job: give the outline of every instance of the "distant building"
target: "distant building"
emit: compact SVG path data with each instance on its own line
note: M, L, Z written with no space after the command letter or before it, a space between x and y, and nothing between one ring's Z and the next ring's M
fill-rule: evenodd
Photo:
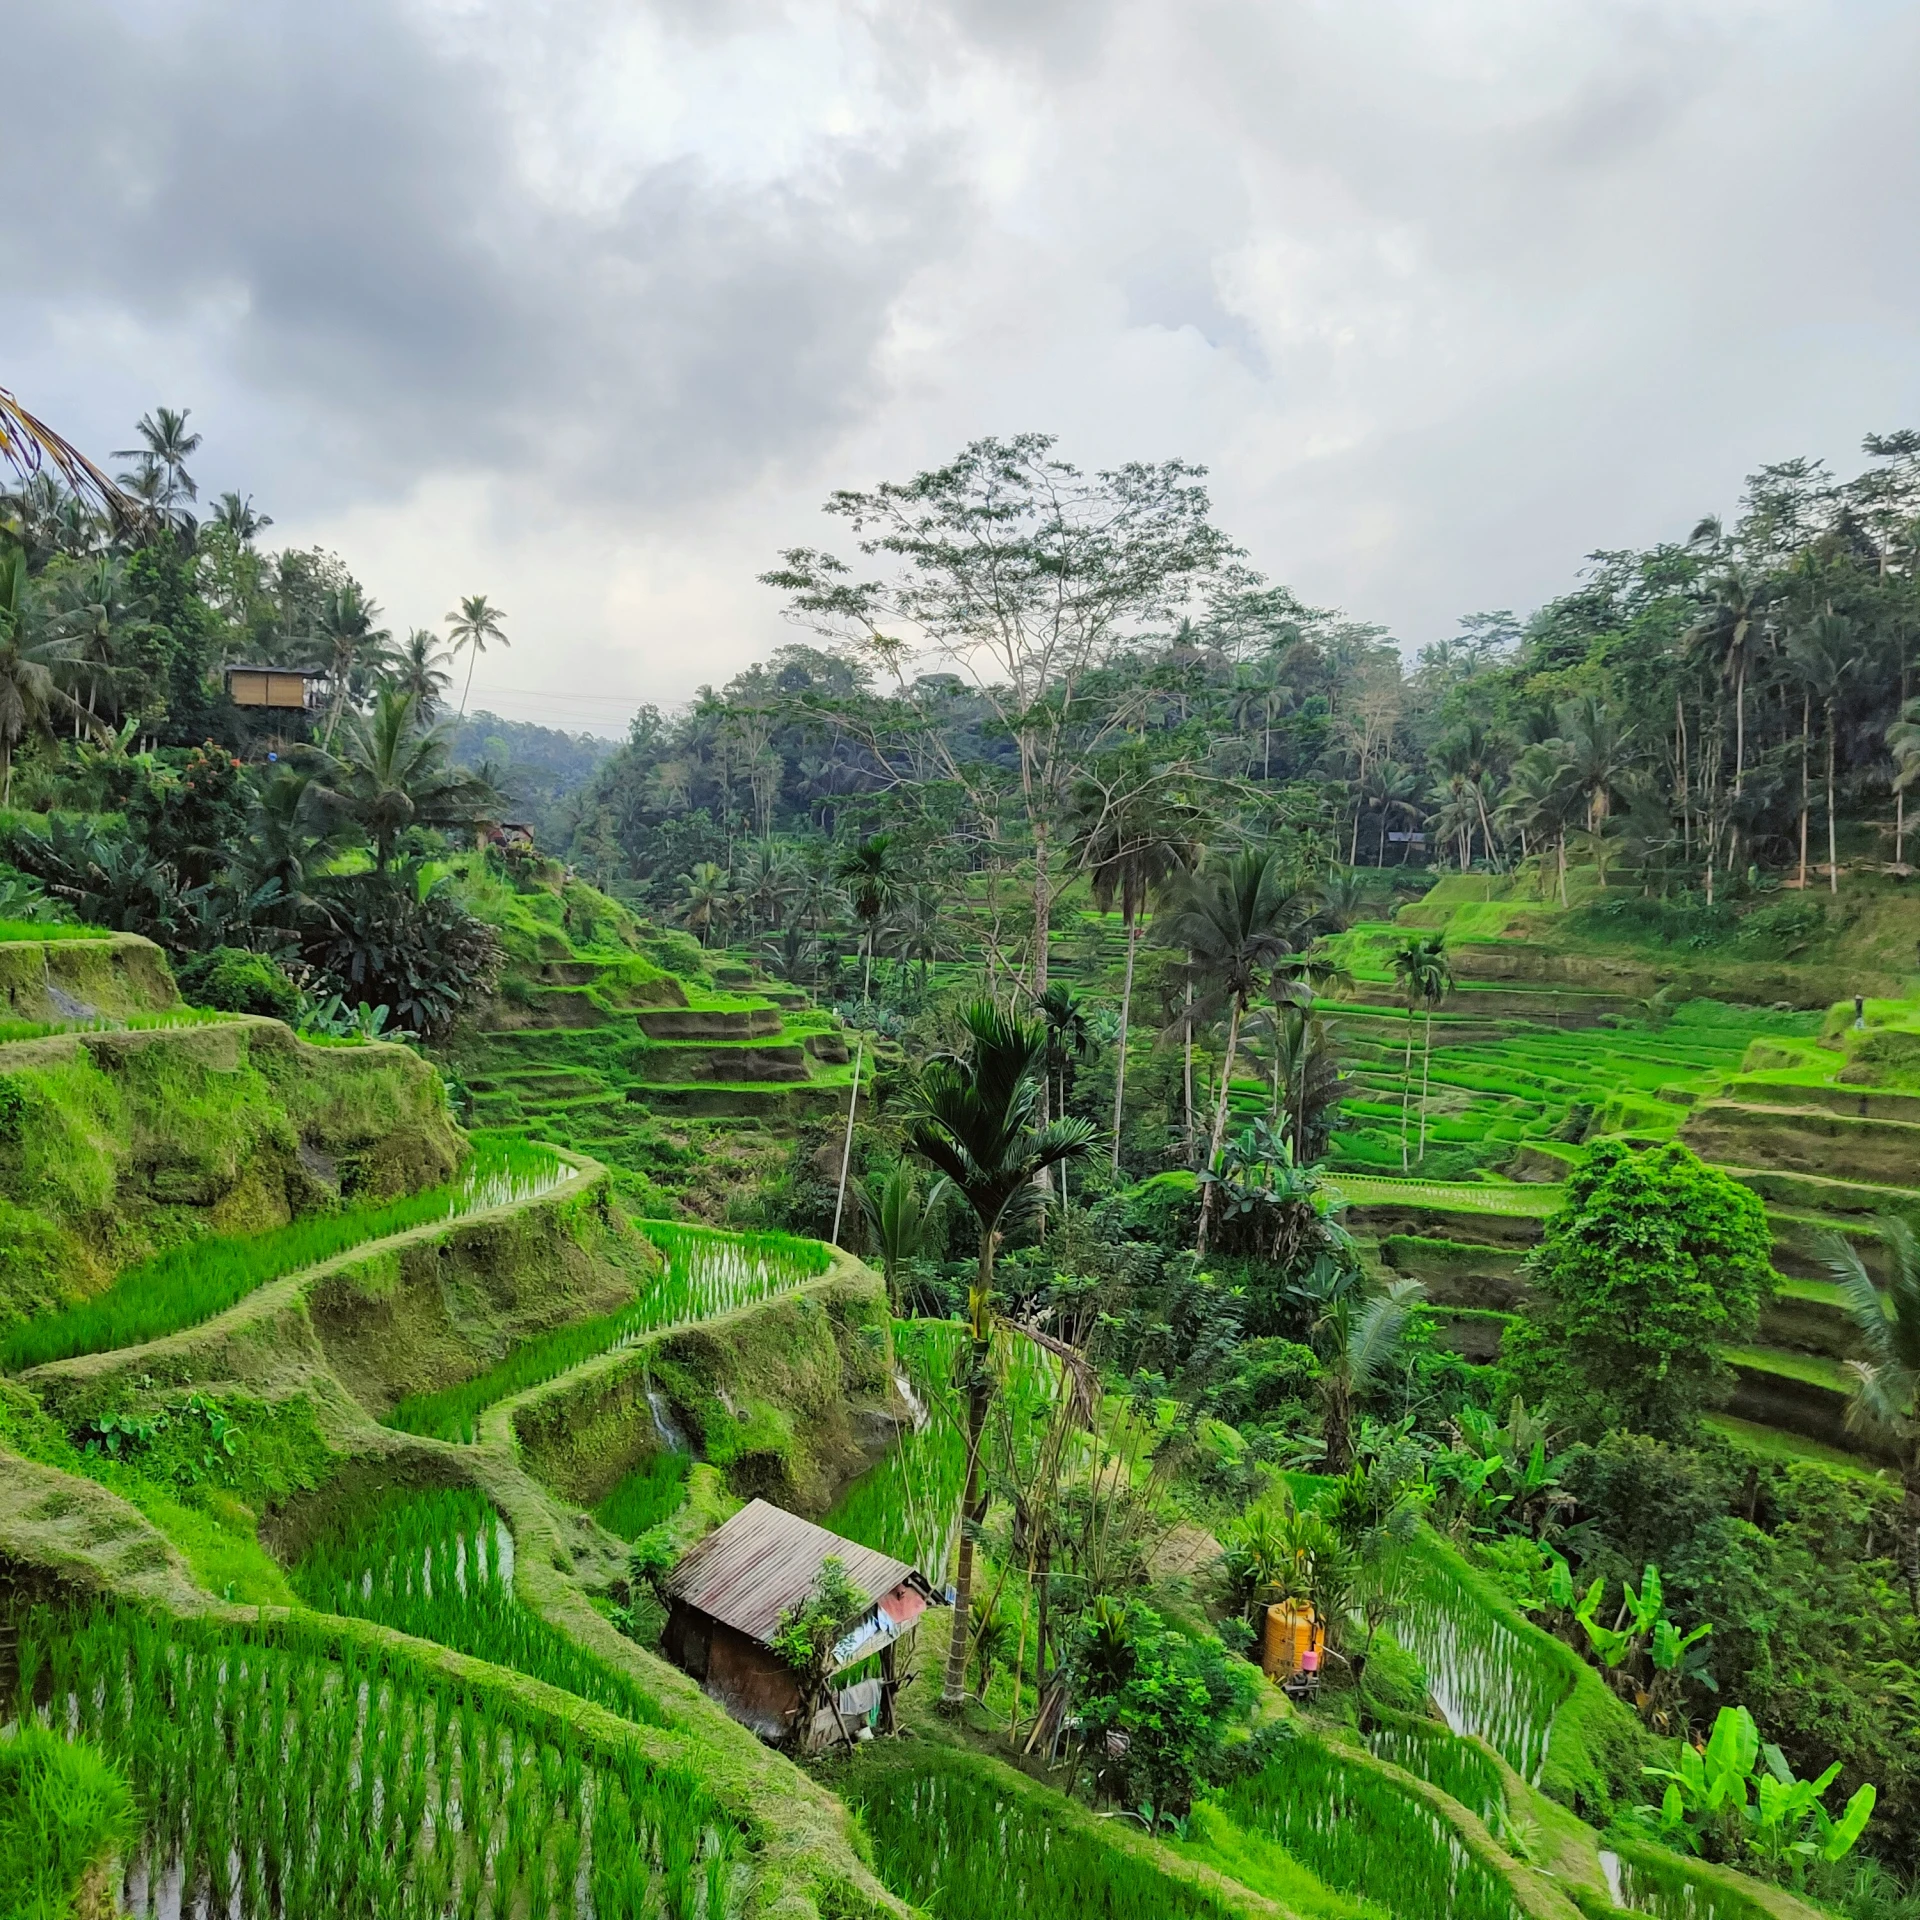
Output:
M321 688L326 676L317 670L256 666L236 665L225 668L226 692L235 705L243 708L308 713L321 705Z
M858 1545L759 1499L754 1501L699 1543L676 1567L665 1585L670 1609L662 1649L735 1718L770 1742L796 1741L809 1749L851 1734L870 1719L891 1731L898 1645L937 1597L924 1576L906 1564ZM780 1621L814 1594L826 1559L835 1557L869 1604L835 1647L836 1675L879 1656L881 1673L862 1687L834 1691L812 1726L800 1727L803 1700L796 1676L771 1646Z

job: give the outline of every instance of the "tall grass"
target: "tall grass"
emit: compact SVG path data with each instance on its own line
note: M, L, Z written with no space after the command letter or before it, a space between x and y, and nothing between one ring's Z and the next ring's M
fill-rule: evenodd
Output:
M1457 1735L1422 1722L1409 1721L1403 1724L1377 1726L1366 1738L1372 1753L1437 1787L1476 1813L1496 1836L1505 1831L1508 1805L1501 1772L1485 1753Z
M651 1453L619 1482L594 1509L595 1516L611 1533L632 1541L678 1511L684 1501L691 1464L690 1454L675 1449Z
M1016 1783L976 1756L919 1746L910 1757L857 1766L843 1786L871 1839L876 1870L890 1890L945 1920L1227 1920L1244 1909L1108 1841L1092 1818L1057 1795Z
M1523 1911L1505 1882L1470 1853L1459 1835L1431 1806L1377 1773L1342 1757L1304 1733L1276 1745L1261 1771L1223 1788L1218 1803L1238 1825L1277 1842L1330 1886L1379 1902L1404 1920L1524 1920Z
M363 1618L514 1669L645 1724L667 1724L657 1704L627 1675L606 1666L516 1599L513 1584L513 1538L486 1498L468 1489L394 1491L352 1509L305 1554L288 1576L297 1594L318 1611Z
M1425 1667L1432 1695L1452 1731L1485 1739L1529 1783L1538 1784L1548 1754L1555 1715L1570 1691L1569 1674L1540 1642L1496 1617L1448 1562L1446 1551L1431 1540L1423 1542L1418 1556L1419 1578L1410 1606L1396 1621L1395 1634Z
M467 1381L436 1392L406 1397L385 1418L385 1424L401 1430L472 1443L485 1408L651 1333L701 1320L789 1291L826 1271L832 1255L823 1244L782 1234L737 1234L667 1222L645 1221L641 1228L665 1254L665 1267L639 1299L612 1313L561 1327L521 1344L495 1365Z
M373 1240L511 1201L529 1199L562 1183L570 1171L551 1150L512 1135L474 1135L474 1154L462 1174L451 1183L384 1203L307 1216L256 1236L203 1238L168 1250L125 1270L103 1293L57 1314L15 1327L0 1344L0 1367L12 1370L153 1340L207 1320L272 1280L311 1267Z
M169 1618L101 1602L69 1611L32 1610L19 1635L24 1717L95 1745L128 1775L144 1825L126 1860L120 1910L132 1915L244 1913L251 1920L414 1920L420 1916L515 1916L515 1920L614 1920L640 1914L704 1920L736 1910L746 1872L741 1838L689 1772L588 1743L568 1725L484 1683L456 1684L398 1652L375 1654L296 1622L269 1631Z

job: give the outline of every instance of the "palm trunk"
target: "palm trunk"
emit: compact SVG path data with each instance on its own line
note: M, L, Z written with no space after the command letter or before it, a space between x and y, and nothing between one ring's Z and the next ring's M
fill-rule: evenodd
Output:
M1838 878L1837 855L1837 830L1835 816L1835 752L1836 748L1834 703L1830 700L1827 704L1827 772L1826 777L1830 891L1837 895Z
M1236 995L1230 1014L1226 1051L1223 1063L1206 1169L1216 1173L1222 1147L1242 1014L1241 1002ZM1204 1189L1196 1252L1204 1256L1208 1246L1216 1185L1209 1181Z
M1557 834L1558 889L1560 904L1564 911L1568 908L1566 845L1565 829L1563 824Z
M1050 876L1047 823L1042 815L1034 820L1035 858L1033 959L1033 992L1036 999L1047 990L1049 964Z
M1410 998L1407 1010L1407 1025L1403 1082L1402 1119L1401 1127L1403 1174L1409 1171L1408 1117L1411 1081L1411 1061L1414 1033L1414 1007Z
M1734 786L1734 795L1736 799L1740 796L1743 784L1744 762L1744 697L1746 673L1745 661L1743 654L1736 669L1735 687L1736 695L1736 766Z
M1423 1070L1422 1093L1420 1112L1419 1158L1423 1163L1427 1130L1427 1115L1430 1079L1431 1032L1432 1008L1430 1004L1425 1011L1423 1035Z
M1192 985L1189 979L1186 990L1183 1020L1183 1044L1184 1050L1183 1073L1183 1151L1187 1165L1191 1168L1193 1161L1194 1131L1193 1127L1194 1113L1193 1071L1194 1059L1192 1016Z
M1803 694L1802 764L1800 820L1799 885L1803 892L1807 885L1808 841L1810 806L1809 762L1810 758L1810 692Z
M1126 1076L1131 991L1133 982L1137 942L1137 922L1130 918L1126 925L1126 958L1119 1028L1115 1094L1111 1146L1111 1167L1116 1178L1120 1172L1121 1134Z
M954 1710L965 1703L975 1542L987 1506L980 1461L992 1379L989 1371L994 1224L981 1221L982 1238L972 1312L972 1340L967 1413L967 1469L962 1500L954 1590L953 1623L942 1697L943 1706Z

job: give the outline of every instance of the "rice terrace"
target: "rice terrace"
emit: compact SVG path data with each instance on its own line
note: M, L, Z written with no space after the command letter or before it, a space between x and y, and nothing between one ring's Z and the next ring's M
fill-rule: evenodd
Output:
M1920 875L1920 431L1848 429L1858 454L1696 470L1668 443L1642 489L1517 454L1535 521L1478 500L1442 564L1428 520L1488 483L1444 408L1381 469L1359 373L1385 335L1432 379L1426 327L1533 367L1541 341L1407 291L1322 313L1334 250L1208 250L1202 315L1136 154L1109 147L1074 247L1142 230L1097 298L1011 182L1083 164L1056 117L1156 33L1189 48L1182 9L1091 6L1012 70L1047 9L996 26L922 9L615 9L596 28L457 8L434 32L375 1L360 27L252 18L214 64L285 56L252 133L142 139L140 218L167 218L182 153L210 155L181 272L138 311L76 306L0 388L0 1920L1920 1920ZM926 273L860 346L888 249L930 248L967 206L1046 295L993 349L1009 380L1031 325L1095 452L1035 432L973 437L938 466L851 425L934 393L929 341L962 354L993 272ZM380 354L331 330L369 297L292 189L268 222L233 211L314 96L330 101L317 200L382 222ZM1478 2L1394 29L1446 85L1432 197L1524 214L1440 157L1545 26L1512 16L1480 47ZM1408 289L1472 246L1374 216L1356 185L1323 225ZM908 218L918 177L889 117L936 71L951 197ZM160 117L214 51L159 14L140 29ZM101 425L135 355L223 397ZM728 164L669 166L624 125L644 91L665 145L711 115L735 130ZM20 33L22 111L124 53L124 22L52 69ZM1378 9L1281 9L1309 76ZM1220 94L1181 158L1240 151L1249 221L1273 193ZM75 122L61 122L105 261L130 240ZM1130 318L1120 386L1047 306ZM959 131L990 97L1034 106L983 173ZM262 230L284 230L298 286L233 277ZM481 556L511 590L416 625ZM1501 177L1618 164L1572 133ZM1532 607L1431 621L1457 576ZM1261 127L1304 139L1305 78L1261 94ZM857 44L865 62L810 131L791 117ZM1190 418L1216 469L1134 450ZM1205 49L1267 72L1233 0ZM1276 367L1335 409L1263 414ZM340 33L366 36L350 89L321 81ZM448 111L452 48L495 113ZM1367 94L1312 96L1387 142ZM1202 87L1169 49L1143 100ZM1312 603L1355 559L1351 614ZM1153 398L1176 341L1192 384ZM777 202L778 263L747 258ZM1219 353L1251 382L1205 399Z

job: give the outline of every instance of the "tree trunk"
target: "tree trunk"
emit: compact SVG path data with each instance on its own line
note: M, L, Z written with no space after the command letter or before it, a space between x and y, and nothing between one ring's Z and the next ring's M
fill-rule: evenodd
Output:
M1046 991L1048 984L1050 909L1051 904L1049 855L1047 825L1044 817L1035 817L1033 824L1035 851L1034 913L1032 992L1036 999Z
M1736 767L1734 787L1734 795L1736 799L1740 796L1743 784L1744 762L1744 700L1746 673L1744 651L1736 667L1735 681L1736 703Z
M1194 1056L1192 1018L1193 993L1190 979L1186 988L1183 1024L1184 1057L1183 1068L1183 1106L1184 1124L1183 1147L1186 1164L1192 1167L1194 1155L1194 1109L1193 1076Z
M1568 909L1567 867L1566 856L1566 838L1564 825L1562 825L1557 836L1558 889L1560 904L1563 910Z
M1800 823L1799 884L1803 893L1807 883L1809 817L1810 813L1810 692L1805 692L1803 696L1802 764Z
M1111 1167L1116 1179L1120 1171L1121 1135L1126 1074L1131 992L1134 975L1138 933L1136 918L1128 917L1125 928L1126 957L1119 1027L1115 1095L1111 1143Z
M975 1544L987 1501L980 1461L992 1379L989 1372L994 1226L982 1220L982 1239L972 1316L973 1326L967 1412L967 1470L962 1498L951 1637L942 1697L942 1706L952 1710L964 1705Z
M1410 998L1407 1010L1407 1024L1405 1054L1403 1073L1402 1124L1401 1126L1403 1174L1409 1172L1408 1119L1411 1079L1411 1061L1414 1033L1414 1007Z
M1431 1028L1432 1009L1430 1003L1425 1012L1423 1035L1423 1074L1419 1140L1419 1159L1423 1162L1424 1158L1430 1077Z
M1235 996L1231 1008L1225 1057L1223 1062L1206 1169L1216 1173L1222 1146L1242 1013L1241 1001ZM1196 1249L1197 1254L1204 1255L1208 1246L1216 1183L1205 1184Z
M1836 751L1834 703L1830 700L1827 704L1827 773L1826 777L1830 891L1837 895L1837 830L1835 816L1835 765Z

